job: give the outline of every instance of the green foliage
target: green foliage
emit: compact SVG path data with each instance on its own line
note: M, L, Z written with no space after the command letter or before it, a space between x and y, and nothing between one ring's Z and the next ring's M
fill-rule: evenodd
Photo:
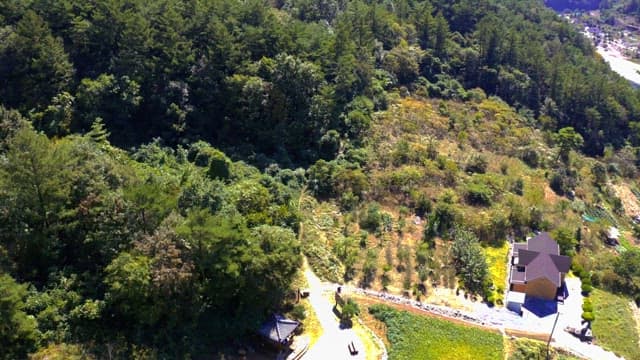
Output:
M24 298L27 296L26 285L20 285L12 278L5 273L0 276L0 314L3 320L3 324L0 328L0 344L2 348L2 353L0 357L7 360L19 358L25 358L27 354L36 349L36 345L39 339L36 320L32 317L28 316L24 311Z
M0 266L19 282L34 285L22 310L37 319L42 342L61 342L60 347L42 351L76 354L64 345L81 338L90 353L125 358L194 356L202 349L217 348L212 339L222 341L251 330L280 303L299 260L300 245L293 231L300 231L310 264L335 282L351 277L362 263L365 284L376 278L380 249L367 249L367 232L355 238L350 232L357 217L370 232L392 238L412 233L416 227L381 210L361 205L376 200L386 207L402 202L426 218L424 241L416 253L420 279L428 277L435 236L450 237L456 224L467 222L483 241L501 240L512 229L518 236L531 229L560 228L565 220L550 215L539 173L503 158L517 154L532 168L552 165L547 147L531 126L539 127L558 146L560 159L568 165L578 148L591 155L606 154L607 168L593 167L591 174L599 186L610 176L630 176L636 173L638 130L640 101L629 84L610 72L583 38L539 2L506 0L498 6L490 4L399 1L388 7L377 2L292 0L281 3L253 1L127 1L12 1L0 9L0 111ZM639 297L635 251L587 267L599 284ZM317 221L297 227L307 204L297 197L306 190L324 200L338 200L342 210L352 212L326 229ZM580 179L590 174L584 162L550 169L549 180L559 195L575 190L583 201L599 200ZM410 288L413 258L401 247L398 256L405 263L404 286ZM485 213L469 214L469 206L459 202L451 189L463 190L467 203L486 206ZM386 127L386 108L404 127ZM575 241L559 233L564 251L570 254ZM392 145L376 142L378 127L383 127ZM623 202L607 194L604 198L619 213ZM585 235L581 251L591 256L592 238ZM477 176L495 169L494 159L503 173ZM412 94L441 100L414 101ZM450 137L458 136L460 148L451 147ZM523 170L522 181L507 178ZM476 175L461 174L459 166ZM409 113L404 102L416 105ZM389 159L395 168L383 169ZM481 292L487 283L473 285Z
M404 311L399 311L385 305L372 305L368 310L375 318L385 323L387 327L387 337L391 345L389 352L389 359L423 359L427 358L440 359L503 359L503 340L500 334L483 330L473 327L469 327L431 317L415 315Z
M568 168L563 168L555 171L551 176L550 181L550 185L551 189L559 195L565 195L572 191L576 186L577 180L577 176L576 172Z
M466 166L465 170L470 173L476 173L483 174L485 173L487 169L488 163L486 159L483 155L474 155L469 161Z
M623 356L628 359L640 359L637 350L637 343L638 331L633 321L629 321L633 316L633 311L630 307L628 298L611 293L596 289L592 293L590 297L593 305L596 316L591 325L594 336L597 340L599 345L606 349L614 352L619 356Z
M73 66L64 48L62 38L55 37L46 21L33 10L27 10L14 26L3 29L3 40L0 46L0 61L3 65L0 71L0 77L6 80L4 85L0 87L0 95L5 105L27 111L33 108L43 108L56 96L69 88L73 75Z
M293 308L290 313L292 317L296 320L303 321L306 317L306 311L304 305L300 304L296 304Z
M466 193L467 200L471 205L489 206L491 205L494 194L491 188L484 184L475 182L468 185L467 184Z
M447 232L454 228L458 221L459 213L455 206L444 201L438 201L433 211L427 219L428 223L424 231L424 239L428 240L438 235L446 235Z
M620 254L614 263L614 270L616 275L613 282L614 283L609 285L616 291L621 291L632 296L636 301L640 296L640 270L640 251L634 248Z
M360 225L363 229L374 232L377 232L383 229L383 213L380 208L380 205L374 202L369 204L366 209L360 220Z
M542 359L547 358L547 348L545 343L541 341L532 340L524 338L518 338L511 340L513 349L506 359L511 360L521 360ZM560 353L556 349L552 348L550 350L549 359L555 359L560 360L565 359L570 360L577 359Z
M567 164L569 160L569 152L576 149L580 148L584 143L584 139L580 134L576 133L573 127L566 127L559 130L557 134L554 135L554 141L558 144L559 150L559 157Z
M378 252L374 249L368 249L366 255L365 260L363 266L363 273L364 277L363 281L363 285L368 286L374 279L376 275L378 268Z
M51 344L35 353L30 355L29 358L35 360L74 360L93 359L93 356L89 355L81 346L70 344L63 343L59 344Z
M349 328L352 327L352 318L359 315L360 311L358 304L352 299L348 297L341 307L340 316L341 324L345 327Z
M569 256L575 255L578 242L575 236L575 232L569 228L561 227L563 228L558 228L552 232L552 236L556 241L560 247L561 254Z
M595 315L591 312L583 311L583 313L581 315L582 319L585 321L591 322L595 320Z
M488 279L488 267L484 253L476 236L469 231L461 229L455 229L454 240L452 247L452 254L457 274L466 288L470 291L477 294L484 294L484 288Z
M535 168L539 166L540 162L540 156L538 152L534 149L532 148L528 148L524 150L520 156L523 161L528 165L533 168Z
M4 243L16 249L13 255L17 261L18 271L21 277L32 280L40 280L45 279L52 263L58 254L61 244L56 237L57 229L53 225L62 220L66 203L71 193L71 186L70 155L69 148L60 143L54 144L44 135L37 133L29 127L23 127L7 143L8 148L5 159L0 166L0 175L4 180L1 184L3 190L0 194L4 216L2 236ZM16 224L25 224L21 230Z

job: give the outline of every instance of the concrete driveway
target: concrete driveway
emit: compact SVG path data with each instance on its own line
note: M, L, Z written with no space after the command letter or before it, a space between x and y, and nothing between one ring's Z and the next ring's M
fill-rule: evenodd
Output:
M319 321L323 329L323 333L316 343L306 354L303 358L305 360L364 360L366 357L365 350L361 340L352 329L344 329L340 327L339 320L333 311L333 305L323 293L327 295L331 293L332 287L324 286L319 278L307 267L305 271L305 275L308 281L310 290L309 300L317 315ZM352 341L359 352L357 355L351 355L347 347Z
M581 293L581 283L579 278L567 278L565 281L569 295L565 299L564 304L557 304L558 322L553 333L552 345L559 348L563 348L583 357L587 359L602 360L621 359L611 352L605 350L598 346L581 341L576 337L564 330L566 327L583 328L581 315L582 311L583 297ZM523 318L527 326L536 331L550 333L557 315L549 311L550 307L545 304L539 304L534 304L527 309L523 307Z

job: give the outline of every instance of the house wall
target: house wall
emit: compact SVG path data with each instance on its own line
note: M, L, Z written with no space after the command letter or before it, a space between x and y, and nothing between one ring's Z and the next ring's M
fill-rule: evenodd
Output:
M526 293L527 284L512 284L511 289L511 291L519 292L523 292Z
M551 300L555 298L557 292L557 288L552 282L545 278L540 278L527 282L526 289L525 293L530 296Z

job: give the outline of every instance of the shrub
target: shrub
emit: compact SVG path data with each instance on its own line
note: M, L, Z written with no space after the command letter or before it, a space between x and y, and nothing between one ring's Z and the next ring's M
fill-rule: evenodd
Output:
M593 306L590 300L591 299L585 298L583 303L582 308L583 312L588 313L593 313Z
M364 215L360 220L360 226L364 229L371 231L377 232L381 228L382 222L382 215L380 211L380 206L376 203L370 203Z
M564 181L562 176L558 173L554 173L551 178L550 181L550 185L551 189L559 195L564 195L565 191L564 192L565 186Z
M414 198L415 204L414 210L417 215L422 217L431 212L433 207L431 200L423 193L412 193L412 198Z
M292 317L296 320L304 320L306 317L306 312L304 306L300 304L296 304L293 308L290 313Z
M591 286L590 282L588 283L583 283L581 286L581 290L583 294L588 295L593 289L592 284Z
M521 155L521 159L529 166L533 168L537 168L539 166L540 158L539 154L538 153L535 149L529 148L525 149Z
M524 182L522 178L518 178L514 183L511 189L511 190L514 194L522 196L524 192Z
M486 171L488 164L488 162L484 156L480 155L476 155L471 158L471 159L465 168L466 171L472 173L477 173L484 174Z
M595 320L595 316L593 312L583 312L582 314L582 318L583 320L591 322Z
M349 327L349 328L353 325L352 320L353 317L359 315L360 311L358 304L352 299L348 298L344 303L341 308L341 315L340 313L341 324L345 327Z
M468 185L466 190L467 194L467 201L472 205L491 206L492 198L494 194L492 190L486 185L481 183L473 183Z

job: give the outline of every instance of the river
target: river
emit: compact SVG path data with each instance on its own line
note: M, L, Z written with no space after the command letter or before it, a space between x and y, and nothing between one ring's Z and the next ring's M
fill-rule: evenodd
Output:
M598 46L597 51L611 67L614 71L631 82L636 87L640 87L640 70L640 64L635 63L626 59L618 50L609 48L605 49Z

